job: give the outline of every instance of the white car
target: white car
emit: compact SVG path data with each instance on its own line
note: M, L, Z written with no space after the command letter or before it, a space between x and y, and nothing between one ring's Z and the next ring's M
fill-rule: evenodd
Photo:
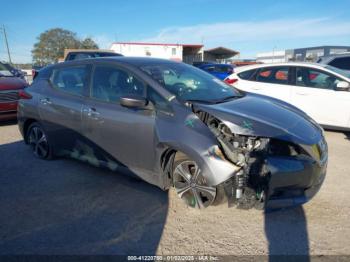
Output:
M350 73L344 71L328 65L321 64L289 62L290 63L260 64L235 68L235 73L226 78L225 82L241 90L273 97L289 103L297 107L305 112L321 125L327 128L343 130L350 130Z

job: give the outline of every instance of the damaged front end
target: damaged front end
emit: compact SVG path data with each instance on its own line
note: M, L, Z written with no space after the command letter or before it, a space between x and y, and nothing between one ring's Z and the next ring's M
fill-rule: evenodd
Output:
M222 156L236 167L235 175L220 185L223 189L227 198L229 207L236 206L237 208L246 209L254 208L261 209L268 207L284 207L304 203L310 199L316 193L323 182L326 171L326 159L325 148L319 149L318 160L310 154L314 146L304 145L300 146L294 143L273 137L267 137L251 135L249 123L245 123L248 135L243 134L233 133L231 128L223 121L205 111L193 109L194 113L198 116L201 121L206 124L211 131L216 137ZM323 159L320 158L323 153ZM311 193L309 189L313 189Z

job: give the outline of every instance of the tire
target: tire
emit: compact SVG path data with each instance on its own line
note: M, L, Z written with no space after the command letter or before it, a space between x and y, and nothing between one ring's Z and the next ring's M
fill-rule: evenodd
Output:
M174 160L173 169L173 184L177 194L189 207L202 209L212 205L215 201L217 194L217 188L214 186L208 186L205 178L201 175L201 171L195 161L191 160L185 155L177 153Z
M33 122L29 127L26 136L26 140L31 148L33 153L36 157L40 159L44 159L48 160L53 159L53 153L52 146L50 145L48 137L42 125L37 122Z

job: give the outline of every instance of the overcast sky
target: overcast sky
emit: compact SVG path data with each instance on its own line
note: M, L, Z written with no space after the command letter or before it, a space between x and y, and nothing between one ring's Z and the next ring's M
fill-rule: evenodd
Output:
M31 50L37 38L42 32L51 28L59 27L74 31L82 38L90 36L103 48L109 48L113 41L132 41L197 44L204 43L207 48L218 46L224 46L241 52L241 58L254 58L256 53L269 51L320 45L350 45L350 20L349 16L350 0L295 0L291 1L251 0L186 0L130 0L126 1L116 0L102 0L98 1L82 0L63 0L7 1L1 0L1 11L0 24L4 24L7 30L11 53L14 61L18 63L31 62ZM7 60L3 37L0 33L0 60Z

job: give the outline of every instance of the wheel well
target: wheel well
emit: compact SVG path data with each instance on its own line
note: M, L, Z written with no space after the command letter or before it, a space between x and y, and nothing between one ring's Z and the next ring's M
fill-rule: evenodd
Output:
M23 132L24 140L27 144L28 141L27 140L27 135L28 129L31 124L35 122L38 122L34 119L27 119L24 123L23 128Z

